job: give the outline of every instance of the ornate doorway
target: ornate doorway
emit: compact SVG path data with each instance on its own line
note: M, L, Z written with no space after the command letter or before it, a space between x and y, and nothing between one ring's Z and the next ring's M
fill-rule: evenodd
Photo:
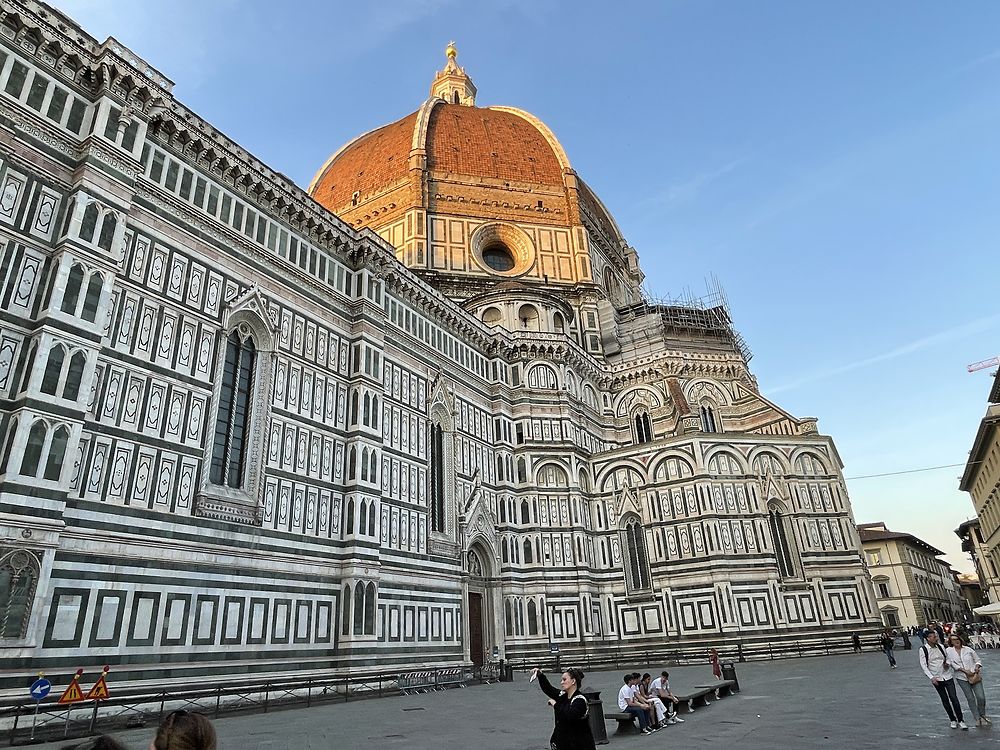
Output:
M468 614L467 631L468 635L469 657L474 666L482 666L491 660L490 653L494 644L493 614L495 606L492 600L493 589L490 577L489 556L479 545L474 545L467 554L467 564L469 573L466 610Z
M468 597L470 657L474 666L481 667L485 661L485 653L483 637L484 624L483 619L483 598L482 594L470 591Z

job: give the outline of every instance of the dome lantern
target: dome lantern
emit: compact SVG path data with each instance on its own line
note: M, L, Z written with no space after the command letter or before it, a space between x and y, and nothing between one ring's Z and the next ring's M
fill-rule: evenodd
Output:
M445 51L447 59L445 67L436 73L431 89L431 96L439 98L450 104L458 104L471 107L475 105L475 98L477 90L471 79L457 63L457 49L454 42L450 42Z

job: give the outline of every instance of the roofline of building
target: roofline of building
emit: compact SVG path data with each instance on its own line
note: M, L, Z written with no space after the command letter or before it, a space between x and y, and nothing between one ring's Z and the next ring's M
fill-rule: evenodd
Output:
M904 532L897 532L872 528L874 526L884 526L884 523L874 523L872 524L862 524L857 526L857 530L862 543L884 540L892 540L907 541L932 553L936 557L946 554L914 535ZM879 535L865 540L865 533Z
M981 421L964 470L959 483L959 490L964 491L969 491L983 456L997 426L1000 422L1000 409L993 413L995 408L991 406L987 414Z

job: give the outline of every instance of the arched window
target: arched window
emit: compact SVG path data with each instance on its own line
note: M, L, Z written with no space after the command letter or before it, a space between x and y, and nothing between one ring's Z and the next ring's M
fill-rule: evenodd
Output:
M99 210L96 203L92 202L87 205L84 213L80 230L80 238L86 242L92 242L94 237L99 216Z
M440 423L435 422L431 424L430 437L430 484L431 530L437 532L445 532L445 511L446 507L445 488L445 470L444 429Z
M363 583L359 581L356 584L354 590L354 602L353 635L363 635L364 631L365 588Z
M75 315L84 275L83 268L79 265L75 263L70 270L68 276L61 306L60 311Z
M243 488L245 458L245 440L250 418L256 349L252 337L244 337L234 330L227 339L226 350L215 430L210 477L212 483L236 489Z
M59 426L54 433L49 448L44 474L44 479L52 481L59 481L61 474L67 445L69 437L69 430L64 426Z
M91 322L95 322L103 286L103 280L101 274L95 273L90 277L81 314L82 319Z
M643 410L636 413L634 417L634 427L635 441L638 445L652 441L652 434L651 421L648 412Z
M649 568L643 529L638 518L631 516L625 522L622 531L622 545L625 552L626 577L630 591L636 591L650 590L651 585Z
M483 312L482 317L484 323L489 326L494 326L499 325L502 319L501 311L495 307L490 307Z
M37 560L27 551L19 550L10 554L0 562L0 638L9 639L21 639L26 637L29 618L37 583L39 570Z
M379 403L377 395L372 397L372 406L371 427L377 429L379 425Z
M97 245L107 251L111 252L114 235L117 224L116 216L113 212L109 211L105 213L100 235Z
M366 393L363 400L363 410L362 423L367 426L370 425L371 415L371 400L370 395Z
M375 503L373 500L369 507L368 516L368 534L373 537L377 535L376 526L376 510Z
M529 599L527 607L527 626L529 635L536 635L538 632L538 624L537 607L533 599Z
M357 450L355 446L352 446L349 451L348 454L347 479L351 480L355 479L357 474Z
M527 499L523 499L521 503L520 510L520 521L522 524L526 524L530 523L530 507Z
M378 467L377 454L374 448L371 452L369 459L369 481L372 483L377 483L378 479L377 471Z
M563 316L558 312L553 313L553 329L555 332L562 333L565 331L565 324Z
M3 451L0 455L0 474L5 473L12 457L13 444L16 437L18 424L18 419L15 417L10 420L8 427L7 437L4 446Z
M505 628L505 634L513 637L514 633L512 611L512 604L509 599L504 602Z
M62 397L69 400L76 401L78 398L83 375L86 365L86 354L82 351L77 351L71 358L63 390Z
M496 470L497 480L502 482L505 478L504 475L504 457L498 454L496 457Z
M769 517L769 524L774 547L774 551L779 572L782 577L792 577L796 574L793 553L788 539L786 527L786 520L778 506L772 503L768 505Z
M364 633L367 635L374 635L375 631L376 597L376 589L374 583L369 582L366 587L365 599L364 622Z
M509 561L508 548L508 544L506 539L504 539L501 546L502 562L507 564Z
M519 327L522 329L535 331L539 330L539 314L537 308L529 304L524 304L519 309L518 313Z
M50 350L40 389L42 393L48 394L53 396L57 393L66 351L64 347L60 345L54 345Z
M342 634L346 636L350 634L350 626L352 617L351 596L351 587L349 584L344 586L343 591Z
M359 395L358 391L354 391L351 398L351 407L349 424L357 424L359 405Z
M526 460L523 458L519 458L516 465L517 467L517 480L519 483L523 483L527 481L526 476L527 471L526 468Z
M354 533L354 526L355 508L354 499L349 499L347 506L347 512L345 525L345 529L350 533Z
M700 412L702 427L702 431L708 433L715 433L719 431L714 408L711 404L705 403L700 408Z
M523 544L523 561L525 564L529 564L533 563L533 552L531 542L530 540L525 540Z
M37 476L43 448L47 433L47 427L44 421L38 420L32 426L29 433L27 442L22 460L20 473L26 476L35 477Z
M367 523L367 516L368 504L367 500L362 500L359 506L358 517L358 527L357 532L360 536L366 533Z
M369 467L369 462L368 457L369 451L367 447L362 449L361 456L361 472L360 477L362 481L368 481Z

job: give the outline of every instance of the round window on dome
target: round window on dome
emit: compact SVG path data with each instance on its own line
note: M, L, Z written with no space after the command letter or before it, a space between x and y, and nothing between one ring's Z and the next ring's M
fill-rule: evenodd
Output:
M494 242L483 249L482 254L483 262L490 268L496 271L503 272L509 271L515 267L515 259L513 254L507 246L500 242Z

